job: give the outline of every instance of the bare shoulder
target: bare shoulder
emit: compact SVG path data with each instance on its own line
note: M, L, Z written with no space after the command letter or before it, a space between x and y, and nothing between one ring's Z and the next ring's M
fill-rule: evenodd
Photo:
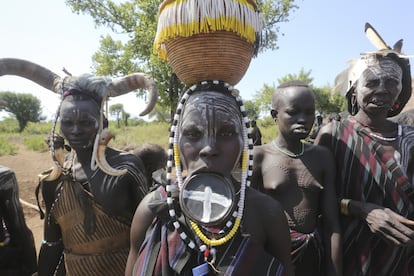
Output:
M334 128L334 124L331 122L322 127L318 133L317 138L316 136L314 144L322 145L325 146L329 146L331 142Z

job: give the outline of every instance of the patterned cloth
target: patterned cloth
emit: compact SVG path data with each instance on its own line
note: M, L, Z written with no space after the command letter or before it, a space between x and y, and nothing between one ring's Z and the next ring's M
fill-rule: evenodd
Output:
M168 220L167 208L165 201L165 189L161 186L157 191L157 197L151 205L160 214L156 219L147 234L134 267L133 275L136 276L164 275L162 276L179 275L192 275L192 269L205 262L202 253L196 253L190 249L184 243L177 232ZM239 231L234 238L224 245L216 248L220 259L216 260L215 267L220 271L219 275L277 275L275 276L283 275L283 267L279 262L265 252L262 247L257 244L247 235L241 234ZM211 269L209 275L214 275Z
M59 178L58 188L59 192L50 210L47 223L57 223L61 230L64 249L64 256L66 275L103 276L124 275L130 244L130 227L134 211L126 210L118 216L112 215L105 211L103 207L95 201L93 194L88 191L89 182L80 183L73 180L71 175L63 176ZM123 162L122 167L128 169L128 177L132 178L135 184L145 182L143 173L132 162ZM122 176L109 176L99 170L94 173L104 174L103 182L109 187L116 185ZM49 170L40 176L39 188L51 184L43 180L48 176ZM147 193L147 186L137 186L142 199ZM71 156L66 161L64 167L69 169L72 165Z
M371 138L367 130L352 119L347 119L340 123L333 121L333 137L332 150L335 157L337 168L337 192L339 198L348 198L365 202L369 202L386 207L408 218L414 219L414 196L413 189L409 179L413 180L414 134L414 127L402 126L402 134L398 140L401 156L400 160L386 152L381 144ZM344 275L350 276L357 275L394 276L414 275L414 254L409 253L410 248L394 247L376 235L373 235L365 221L345 216L341 219L343 237L344 261Z
M312 266L313 271L307 271L308 275L324 275L322 269L323 253L323 244L318 229L311 233L301 233L294 230L290 228L291 245L292 249L291 252L291 256L292 262L295 267L300 267L303 260L302 258L306 258L311 259L317 261Z

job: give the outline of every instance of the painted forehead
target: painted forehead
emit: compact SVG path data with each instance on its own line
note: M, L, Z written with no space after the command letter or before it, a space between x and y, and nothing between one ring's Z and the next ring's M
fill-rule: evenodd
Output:
M72 95L65 97L62 102L61 109L60 109L62 114L60 115L65 115L62 113L68 112L68 110L76 110L84 112L95 116L99 116L100 112L100 106L92 99L90 97L77 95L76 96Z
M205 114L207 107L214 107L214 109L218 111L227 113L229 117L233 118L237 118L241 121L241 115L239 107L235 99L230 95L224 94L219 92L209 91L204 91L202 92L197 92L191 95L188 100L184 108L184 113L189 110L194 109L198 110L200 113Z
M390 58L378 58L374 56L370 56L366 58L366 63L367 67L362 74L361 78L365 77L368 73L368 75L372 75L380 77L387 76L396 78L401 80L402 78L402 69L397 62Z

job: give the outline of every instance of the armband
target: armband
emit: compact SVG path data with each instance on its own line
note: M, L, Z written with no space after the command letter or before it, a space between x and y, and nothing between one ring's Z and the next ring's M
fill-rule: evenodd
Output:
M351 199L342 199L340 202L340 210L341 214L348 216L349 214L349 206Z
M56 246L62 243L62 239L60 239L56 241L47 241L43 239L41 242L42 245L47 245L45 246L51 247Z

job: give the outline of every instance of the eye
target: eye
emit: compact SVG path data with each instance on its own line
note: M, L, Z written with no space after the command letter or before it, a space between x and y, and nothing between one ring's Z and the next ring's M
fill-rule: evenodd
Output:
M195 127L191 127L185 128L182 130L182 136L186 137L190 139L196 139L200 138L203 134L203 133L199 128L194 126Z
M223 126L222 129L221 127L217 133L218 136L223 137L231 137L237 134L238 133L236 129L233 125L228 125L230 126Z
M399 81L395 79L387 79L385 82L385 87L388 89L396 89L399 84Z
M380 82L380 80L378 79L374 79L376 80L369 80L366 84L365 86L368 88L374 88L379 86Z

